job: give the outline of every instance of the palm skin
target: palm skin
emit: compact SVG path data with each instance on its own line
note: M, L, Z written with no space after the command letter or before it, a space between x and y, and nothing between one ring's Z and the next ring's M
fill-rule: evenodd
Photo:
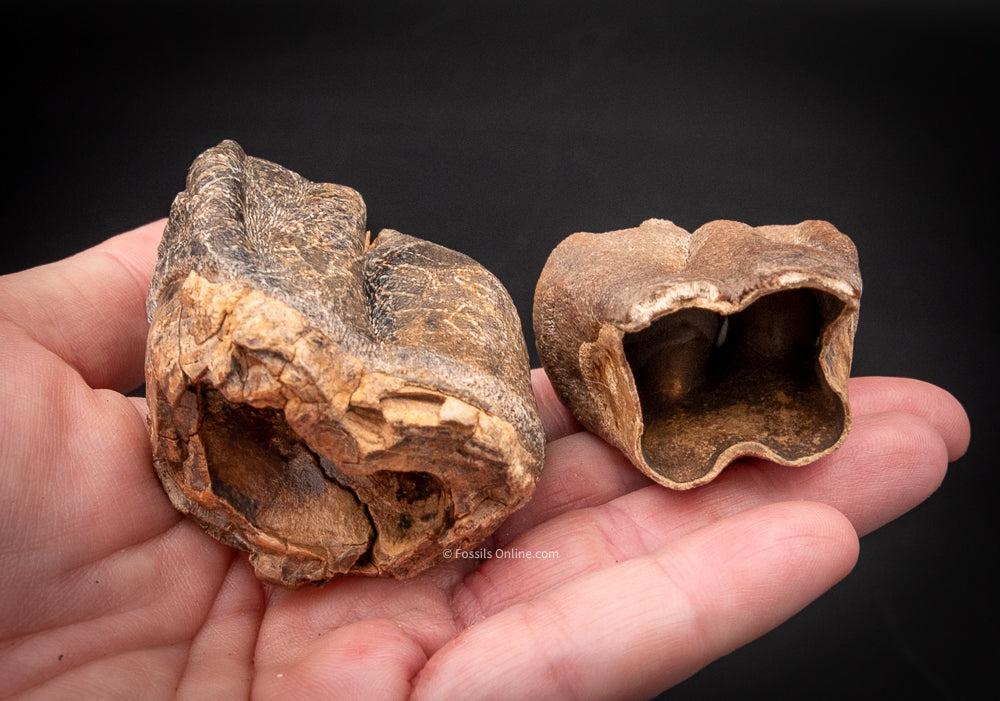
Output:
M515 553L551 553L547 559L453 559L408 582L350 577L292 593L263 586L254 577L245 554L220 545L171 508L152 469L144 403L121 395L141 382L146 329L144 298L163 221L121 235L67 260L0 279L0 591L0 696L135 698L160 697L205 698L483 698L647 698L781 623L847 574L855 563L859 537L917 505L938 487L949 461L960 457L969 443L969 422L959 403L943 390L915 380L864 377L851 382L854 428L844 448L808 467L795 469L749 460L731 467L713 484L688 492L671 492L651 483L605 443L580 429L557 401L542 371L532 377L549 442L544 475L532 502L508 519L482 549Z

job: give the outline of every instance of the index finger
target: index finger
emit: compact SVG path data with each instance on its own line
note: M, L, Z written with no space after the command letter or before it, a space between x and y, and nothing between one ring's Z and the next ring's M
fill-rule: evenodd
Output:
M148 325L145 308L146 294L165 220L160 220L115 237L66 259L24 271L0 277L0 318L19 327L36 342L56 354L76 370L91 387L129 391L142 384L143 362Z
M544 369L536 368L531 371L531 382L547 442L552 442L568 435L585 430L582 426L561 402Z

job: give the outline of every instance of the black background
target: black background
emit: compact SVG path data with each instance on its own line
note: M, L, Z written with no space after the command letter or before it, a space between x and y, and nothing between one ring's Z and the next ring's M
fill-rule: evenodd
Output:
M988 449L997 422L994 206L997 193L997 40L1000 16L993 2L814 1L594 2L390 2L173 2L40 3L4 16L5 144L0 273L53 260L166 214L194 156L225 138L315 180L350 185L364 194L372 232L386 226L460 250L479 260L509 287L533 348L530 319L533 286L550 250L570 232L622 229L659 216L691 230L712 219L736 219L756 226L825 218L852 237L859 248L865 287L853 374L911 375L943 386L965 403L973 422L973 445L931 500L863 540L859 566L843 583L781 628L705 669L667 694L667 698L973 698L998 665L996 470Z

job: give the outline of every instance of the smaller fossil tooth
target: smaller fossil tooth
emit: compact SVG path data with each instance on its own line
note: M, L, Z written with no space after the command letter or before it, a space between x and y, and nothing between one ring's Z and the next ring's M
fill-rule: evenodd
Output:
M838 448L851 427L847 391L861 291L857 254L852 242L826 221L806 221L794 226L753 227L732 221L714 221L690 233L665 220L648 220L635 228L601 234L579 233L568 237L550 254L535 291L534 325L539 356L563 402L582 424L619 448L646 475L672 489L686 489L710 482L735 458L755 455L787 465L803 465Z

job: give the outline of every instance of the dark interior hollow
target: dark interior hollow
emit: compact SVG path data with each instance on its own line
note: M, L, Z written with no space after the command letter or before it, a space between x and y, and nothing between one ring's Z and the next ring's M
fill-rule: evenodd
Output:
M212 491L256 528L301 545L326 547L368 543L372 537L370 521L354 493L325 476L319 464L319 459L288 426L281 410L229 403L218 391L203 386L189 390L196 393L199 416L198 436L203 444Z
M624 350L638 389L644 427L642 446L648 464L678 483L693 481L709 471L720 453L736 443L751 440L764 444L786 460L795 460L834 445L843 430L844 412L839 399L824 380L819 361L823 331L843 310L843 303L828 293L806 288L780 291L762 297L746 308L730 316L695 308L680 310L656 320L644 330L624 336Z

